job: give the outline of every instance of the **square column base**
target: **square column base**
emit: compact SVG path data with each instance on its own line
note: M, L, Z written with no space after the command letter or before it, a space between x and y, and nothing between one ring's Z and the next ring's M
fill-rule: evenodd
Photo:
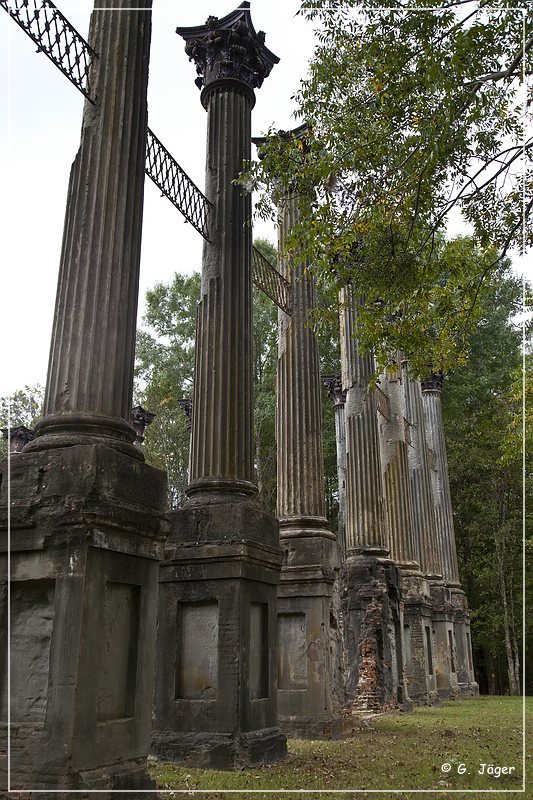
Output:
M136 459L102 445L80 445L67 448L18 454L11 458L11 664L11 788L42 789L150 789L154 786L145 769L149 749L156 626L158 569L165 537L166 475ZM7 491L4 462L0 509L2 578L1 600L3 664L7 647ZM2 680L1 720L7 720L7 674L3 669Z
M432 631L435 650L435 668L436 686L439 698L446 700L457 699L460 695L457 674L454 623L454 611L451 601L450 590L441 584L433 584L431 588L431 595L433 600Z
M343 594L342 602L347 673L347 700L353 711L378 711L399 707L410 708L412 704L405 690L402 646L400 580L398 569L391 560L371 555L349 555L341 571L341 579Z
M152 753L162 759L199 767L222 769L239 769L279 760L286 755L286 738L278 729L275 672L277 666L276 597L281 561L277 520L245 498L226 499L223 495L189 505L172 514L172 527L160 573L159 611Z
M342 735L342 722L340 712L344 699L340 605L340 586L338 580L340 564L340 550L336 541L318 535L306 537L287 537L281 541L285 556L278 593L278 698L280 727L288 736L306 739L333 739Z
M479 696L479 686L475 679L472 656L472 648L470 628L470 614L466 595L462 589L451 589L451 603L454 610L454 628L457 659L457 679L461 697Z
M400 568L404 616L403 632L404 636L405 666L406 685L409 696L415 705L434 705L440 703L437 691L433 656L434 648L432 642L432 602L428 582L420 572L411 572Z

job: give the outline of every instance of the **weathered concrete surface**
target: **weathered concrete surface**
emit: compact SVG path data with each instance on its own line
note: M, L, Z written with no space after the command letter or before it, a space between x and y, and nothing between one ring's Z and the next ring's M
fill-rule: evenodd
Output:
M11 456L11 786L38 789L132 789L153 787L145 771L149 742L156 627L158 566L165 536L166 476L158 470L103 445L81 445ZM2 735L5 740L7 711L6 636L7 491L5 461L1 468L0 515L3 580L2 591Z
M276 595L281 563L277 521L251 501L236 503L222 495L172 513L172 531L166 546L165 560L161 567L152 753L162 758L194 766L224 769L236 769L277 760L286 755L286 737L280 733L277 723L276 655L277 621Z

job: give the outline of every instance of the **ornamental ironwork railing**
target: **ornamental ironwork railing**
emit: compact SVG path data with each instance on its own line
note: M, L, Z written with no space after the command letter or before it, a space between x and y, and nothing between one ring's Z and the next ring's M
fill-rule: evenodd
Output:
M89 83L89 73L92 60L98 56L85 40L50 0L43 0L39 5L31 0L0 0L0 5L38 46L38 52L43 52L60 70L89 100L94 101Z
M259 250L253 247L252 271L253 282L261 290L281 309L290 316L292 312L292 296L291 285L270 263L262 254Z
M209 240L208 221L210 203L152 131L148 128L147 135L146 173L162 192L205 239Z

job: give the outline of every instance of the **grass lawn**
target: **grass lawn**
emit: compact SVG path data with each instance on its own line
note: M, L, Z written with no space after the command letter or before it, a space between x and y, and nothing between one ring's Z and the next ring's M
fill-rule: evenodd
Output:
M437 708L420 708L409 714L396 713L376 718L363 727L354 729L351 737L336 741L315 741L289 740L289 758L274 765L238 772L200 770L153 762L151 771L160 789L197 790L242 790L234 797L268 798L279 797L304 799L315 796L321 800L368 797L374 799L424 797L474 798L525 797L510 790L522 787L522 698L481 697L454 702L448 702ZM400 794L356 792L333 794L332 789L362 790L429 789L435 793L415 795L409 791ZM511 774L479 774L481 764L515 768ZM228 798L233 795L215 792L193 794L195 798ZM485 789L509 790L503 795L488 794ZM480 790L474 794L449 793L461 789ZM529 718L533 709L533 698L528 698L526 704ZM440 769L444 763L452 766L447 774ZM528 718L528 739L531 743L531 722ZM310 794L298 793L298 789L315 790ZM291 790L284 795L279 789Z

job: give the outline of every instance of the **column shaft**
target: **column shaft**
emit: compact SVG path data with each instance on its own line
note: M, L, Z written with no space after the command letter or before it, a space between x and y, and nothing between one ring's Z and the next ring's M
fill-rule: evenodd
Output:
M95 86L96 102L85 102L80 148L72 167L69 186L44 409L45 419L37 428L37 438L30 449L100 440L143 458L129 443L134 441L135 434L128 422L131 411L141 237L147 120L146 102L151 24L150 1L140 11L133 0L119 0L108 6L122 9L93 11L89 36L91 45L99 55L92 66L91 85Z
M380 375L379 391L384 395L384 408L378 407L378 423L385 506L385 511L391 551L391 556L397 565L419 569L419 557L417 543L414 532L411 491L409 473L404 411L401 393L402 389L399 376Z
M438 538L442 575L447 585L459 585L459 578L452 509L447 460L442 418L441 399L440 389L430 388L424 383L423 388L423 404L428 444L433 454L432 484L436 523Z
M403 361L402 366L402 375L405 398L406 416L410 424L412 446L408 450L409 463L415 532L417 536L421 570L427 577L436 578L441 577L437 536L426 431L423 408L422 392L420 382L411 380L409 374L408 361Z
M376 401L374 386L369 382L375 370L373 354L361 355L355 335L357 320L357 306L354 302L349 291L344 290L341 300L341 350L343 387L347 392L345 408L346 440L346 551L387 554L389 549L386 534L383 501L383 488L379 454Z
M251 109L253 96L246 86L222 84L210 89L205 98L208 115L206 181L206 195L213 204L212 239L204 244L202 279L202 298L198 306L194 397L193 404L189 494L198 489L235 489L252 494L256 491L253 485L252 370L252 345L251 216L251 196L232 182L242 172L243 162L251 157Z
M282 536L293 531L301 535L314 531L325 533L327 525L325 512L321 403L321 389L319 356L316 336L311 325L309 313L316 305L314 281L303 264L296 264L288 259L285 253L286 236L297 221L297 203L292 197L286 197L281 205L279 219L279 247L281 272L292 284L293 311L291 316L279 310L278 382L276 428L278 476L277 513L280 520Z

